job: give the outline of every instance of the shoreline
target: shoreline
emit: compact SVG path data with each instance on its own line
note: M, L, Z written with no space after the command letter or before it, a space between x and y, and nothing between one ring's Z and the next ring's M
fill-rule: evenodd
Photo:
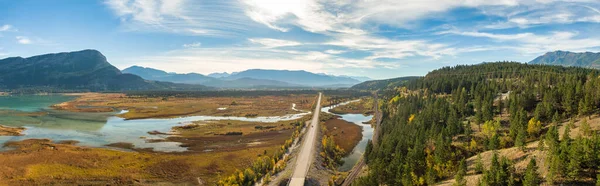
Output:
M12 127L1 125L0 126L0 136L23 136L22 132L26 130L26 128L22 127Z

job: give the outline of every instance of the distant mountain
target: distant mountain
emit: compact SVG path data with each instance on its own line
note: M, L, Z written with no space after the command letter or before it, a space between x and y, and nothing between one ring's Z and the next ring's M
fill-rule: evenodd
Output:
M359 81L362 82L373 80L374 79L364 76L347 76L343 75L341 76L337 76L340 77L345 77L354 79Z
M331 85L345 85L345 87L349 87L355 84L360 83L360 81L352 78L346 77L339 77L321 74L317 74L305 71L274 70L254 69L244 71L232 74L229 76L222 78L228 80L233 80L243 78L263 79L270 80L280 81L292 84L308 86L316 86L325 87Z
M224 73L213 73L206 75L209 77L217 78L221 78L229 76L230 74L226 72L222 72Z
M413 80L421 77L418 76L405 76L407 77L402 77L389 79L379 80L375 80L363 82L359 84L352 86L351 89L366 90L378 90L382 89L398 87L411 80Z
M596 53L590 52L579 53L564 51L556 51L554 52L549 52L541 56L540 56L529 62L529 64L540 64L551 65L572 66L581 67L596 68L600 68L600 53Z
M204 85L213 87L224 88L281 88L300 87L304 87L300 85L296 85L284 82L272 80L257 79L249 78L239 78L241 79L229 80L215 79L211 81L205 82L205 84Z
M133 66L123 70L122 72L134 74L146 79L160 81L164 81L178 83L195 84L199 84L212 87L223 88L255 88L260 87L264 88L268 87L277 88L292 87L296 87L301 86L275 80L259 79L246 77L233 79L228 79L205 76L201 74L193 73L184 74L170 73L161 70L150 68L137 66Z
M168 73L164 71L156 69L137 66L132 66L121 71L124 73L128 73L137 75L145 79L149 80L164 81L177 83L194 84L202 84L206 82L214 80L214 78L206 76L201 74L195 73L180 74L174 73Z
M129 74L123 74L115 67L108 62L105 56L98 51L94 50L82 50L84 51L68 52L35 56L27 58L17 57L13 57L0 60L0 88L9 89L38 88L44 88L97 91L116 90L139 90L180 88L208 89L204 86L190 86L164 82L147 81L138 76Z

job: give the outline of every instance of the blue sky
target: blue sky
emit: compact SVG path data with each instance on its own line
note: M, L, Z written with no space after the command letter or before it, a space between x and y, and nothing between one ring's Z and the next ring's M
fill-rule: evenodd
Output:
M326 74L365 76L379 79L412 75L423 75L432 70L444 66L506 60L526 62L549 51L564 50L579 52L587 51L600 52L600 1L596 0L98 0L0 0L0 58L15 56L27 57L40 54L89 49L96 49L102 52L112 64L122 69L134 65L157 68L172 72L196 72L206 74L213 72L234 72L252 68L304 70Z

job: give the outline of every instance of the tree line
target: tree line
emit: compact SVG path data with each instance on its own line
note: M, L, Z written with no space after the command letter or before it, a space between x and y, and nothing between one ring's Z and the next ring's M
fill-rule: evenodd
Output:
M575 138L558 138L555 131L563 122L576 118L585 118L597 112L600 105L600 74L598 70L581 68L523 64L514 62L498 62L475 65L461 65L434 70L423 77L405 83L405 89L387 89L382 96L389 100L382 104L383 122L378 145L368 144L365 156L370 171L368 175L355 181L354 185L432 185L442 180L456 178L459 186L466 173L464 163L466 159L484 151L515 147L527 152L527 144L536 141L542 143L540 149L547 153L552 162L545 162L551 175L546 175L546 181L550 183L579 183L591 179L596 180L600 158L598 134L588 128L586 135ZM537 170L538 162L532 161L525 172L516 172L512 161L495 154L488 170L480 170L483 175L479 185L535 185L541 181ZM581 128L585 128L583 122Z

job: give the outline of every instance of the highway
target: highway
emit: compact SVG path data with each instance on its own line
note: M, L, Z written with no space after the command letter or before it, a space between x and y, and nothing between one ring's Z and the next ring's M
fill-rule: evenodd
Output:
M315 153L317 137L317 133L319 129L319 117L321 105L320 106L322 94L320 92L315 109L313 113L314 114L311 122L307 129L307 133L305 134L303 142L295 164L293 174L291 179L289 183L290 186L303 186L309 169L314 157L313 156Z

